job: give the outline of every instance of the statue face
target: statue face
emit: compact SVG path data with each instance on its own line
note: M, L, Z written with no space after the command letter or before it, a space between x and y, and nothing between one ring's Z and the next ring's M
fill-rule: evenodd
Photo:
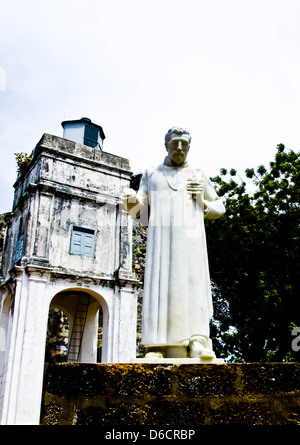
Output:
M189 149L189 140L188 136L184 134L180 135L174 134L174 135L169 141L166 148L167 148L168 155L172 162L175 166L179 166L184 164L186 160Z

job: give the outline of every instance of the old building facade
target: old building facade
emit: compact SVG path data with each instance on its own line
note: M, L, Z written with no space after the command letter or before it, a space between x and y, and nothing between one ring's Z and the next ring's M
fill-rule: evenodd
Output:
M61 309L67 315L70 325L68 361L97 362L98 311L101 307L103 318L102 363L127 363L136 355L136 326L137 310L136 291L138 283L132 271L132 223L119 198L122 188L129 185L131 174L128 160L102 151L101 144L91 143L87 138L78 143L79 126L83 131L83 137L94 135L92 131L98 129L101 143L104 135L103 130L86 119L75 121L77 130L75 141L66 138L70 133L70 120L65 126L69 132L62 138L48 134L44 134L32 153L32 159L26 172L19 176L14 186L15 192L12 212L8 216L1 268L0 307L1 312L0 331L1 338L0 363L1 392L0 399L1 424L38 424L43 380L45 346L49 308L53 306Z

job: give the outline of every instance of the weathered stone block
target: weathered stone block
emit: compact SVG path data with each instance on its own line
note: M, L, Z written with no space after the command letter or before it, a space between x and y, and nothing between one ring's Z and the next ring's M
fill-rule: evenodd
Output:
M243 390L245 394L267 394L273 391L286 393L291 391L300 390L300 368L298 363L276 363L262 364L250 363L244 365L240 368L242 373L241 377L243 381Z
M253 401L233 402L227 401L229 402L221 403L219 407L210 410L210 424L227 425L245 425L249 426L254 425L268 425L272 424L272 413L268 408L265 403L258 401Z
M189 400L181 400L179 397L178 400L170 400L157 398L156 400L146 405L146 413L145 418L141 424L148 425L182 425L205 424L205 423L207 417L205 403Z
M223 396L236 393L235 384L237 377L237 370L236 366L232 365L229 367L220 366L202 365L199 370L199 365L197 366L181 365L176 372L178 379L178 389L180 393L190 397L201 397L210 396L216 394L220 396Z
M90 406L83 409L79 409L77 415L76 425L104 425L119 424L138 425L140 424L139 411L140 411L139 407L133 404L127 403L121 403L114 406L109 406L105 408L97 406Z
M58 364L49 366L45 379L41 423L48 425L60 424L93 425L260 425L300 425L300 393L299 380L300 364L295 363L261 364L188 365L126 364L79 364Z

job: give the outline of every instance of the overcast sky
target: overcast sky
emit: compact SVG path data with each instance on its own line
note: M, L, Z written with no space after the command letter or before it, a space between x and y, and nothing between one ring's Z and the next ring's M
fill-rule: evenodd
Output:
M161 163L165 155L164 134L173 125L186 127L192 134L190 162L204 168L209 176L216 176L221 168L237 168L241 175L246 168L269 163L275 155L277 144L284 143L287 147L299 151L300 144L300 0L22 0L0 0L0 143L1 163L0 186L0 213L11 211L16 168L14 153L23 151L29 154L44 133L62 136L61 122L86 116L103 127L106 137L103 150L128 158L133 172L140 172L150 165Z

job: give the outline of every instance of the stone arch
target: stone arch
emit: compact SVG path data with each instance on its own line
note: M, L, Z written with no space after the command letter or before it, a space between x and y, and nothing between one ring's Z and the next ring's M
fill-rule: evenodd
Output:
M102 357L105 359L108 349L108 327L109 311L107 301L97 292L87 288L70 287L57 292L51 300L49 307L55 307L64 312L68 319L69 323L69 343L70 343L75 317L77 303L80 296L88 295L90 298L85 325L82 340L80 352L78 359L79 362L97 362L97 346L98 330L99 310L102 310L103 323L102 348Z
M5 360L5 356L6 358L8 352L7 349L9 344L8 340L10 336L10 327L11 319L10 321L11 298L11 293L9 293L3 297L3 301L1 302L0 321L0 378L2 377Z

